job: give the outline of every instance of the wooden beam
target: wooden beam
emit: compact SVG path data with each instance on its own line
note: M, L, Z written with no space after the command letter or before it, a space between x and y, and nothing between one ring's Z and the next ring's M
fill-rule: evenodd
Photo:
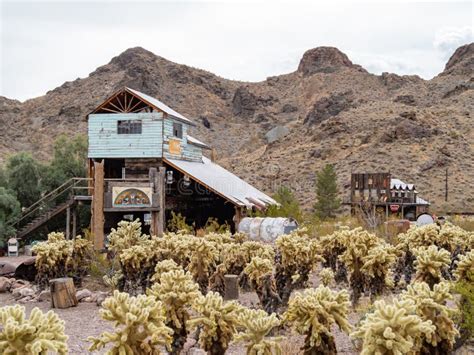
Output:
M70 234L71 218L71 209L69 206L66 211L66 239L69 240L71 236Z
M72 238L74 239L77 235L77 207L78 206L74 206L72 212ZM75 204L77 205L77 203Z
M95 250L102 250L104 247L104 161L99 162L94 162L94 188L92 204L92 231L94 239L94 246Z
M160 167L157 177L156 191L159 197L159 205L160 209L158 213L157 226L157 236L162 236L164 232L165 226L165 202L166 204L165 197L165 181L166 167Z

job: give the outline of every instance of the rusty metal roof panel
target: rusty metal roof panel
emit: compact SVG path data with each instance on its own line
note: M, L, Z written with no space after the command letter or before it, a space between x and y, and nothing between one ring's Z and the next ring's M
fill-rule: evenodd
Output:
M230 201L236 205L250 207L254 206L259 207L269 205L278 205L276 201L264 193L249 184L232 173L203 156L202 162L195 162L173 159L165 159L169 164L184 173L189 175L190 178L204 185L214 192Z
M171 116L186 122L192 125L196 124L189 119L182 115L165 104L157 99L153 97L138 91L127 87L126 89L128 90L145 101Z

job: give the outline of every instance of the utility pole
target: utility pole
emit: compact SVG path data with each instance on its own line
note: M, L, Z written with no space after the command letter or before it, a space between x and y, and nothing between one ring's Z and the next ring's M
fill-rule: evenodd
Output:
M445 200L447 203L448 199L448 168L446 168L445 183Z

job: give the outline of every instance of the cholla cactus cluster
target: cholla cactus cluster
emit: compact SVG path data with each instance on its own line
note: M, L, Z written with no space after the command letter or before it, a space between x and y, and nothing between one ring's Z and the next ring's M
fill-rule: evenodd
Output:
M474 249L466 254L460 257L456 264L456 269L454 273L455 277L456 277L457 281L470 282L474 282Z
M165 312L160 302L156 301L154 297L142 295L136 297L132 297L128 294L115 291L112 297L107 298L102 304L101 317L105 320L113 322L115 328L115 332L105 332L101 334L99 338L89 337L89 341L93 343L88 350L93 351L97 351L111 344L111 348L107 352L108 355L130 354L160 354L162 348L170 348L172 329L165 325Z
M25 308L18 305L0 308L0 354L24 354L28 355L45 354L52 352L59 354L68 354L67 340L68 338L64 332L64 321L60 320L56 313L49 311L44 315L39 308L34 308L31 312L29 319L26 318L25 312Z
M87 271L87 258L91 255L92 249L92 243L89 241L78 236L73 240L66 240L63 233L52 232L48 235L48 239L35 245L32 250L36 255L35 265L37 272L36 280L41 289L46 287L50 279L61 277L71 276L76 280L80 281Z
M323 268L319 273L320 278L323 285L326 286L330 286L334 281L334 273L332 269L330 268Z
M361 355L384 354L404 354L411 353L416 354L421 347L424 339L430 339L434 332L435 328L430 321L423 321L416 313L416 307L413 301L409 300L402 300L395 299L393 304L386 304L384 300L374 302L374 311L370 313L362 320L360 325L355 332L350 335L354 338L362 340L362 350Z
M336 292L324 286L320 286L316 289L307 289L301 293L297 293L289 302L288 308L283 317L285 323L292 325L295 330L299 333L306 336L304 346L302 350L307 354L336 354L336 346L334 338L331 332L331 328L332 324L337 324L340 329L347 333L352 329L347 319L350 305L349 299L349 295L346 290Z
M258 310L244 309L238 314L237 318L239 323L245 330L238 333L235 337L235 342L246 342L246 355L260 355L281 354L281 348L279 344L283 337L267 337L272 330L280 325L280 321L275 313L269 314L262 310Z
M319 238L319 242L322 249L323 250L322 255L324 259L323 266L331 268L335 274L335 281L339 283L340 282L347 282L347 271L344 264L339 260L339 256L346 250L345 244L346 245L347 238L349 238L351 233L349 227L344 227L340 229L329 235L323 236Z

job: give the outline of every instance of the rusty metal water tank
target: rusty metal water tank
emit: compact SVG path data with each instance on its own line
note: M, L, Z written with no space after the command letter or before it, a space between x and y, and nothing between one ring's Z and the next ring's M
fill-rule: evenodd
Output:
M294 219L281 217L268 217L264 218L260 217L247 217L242 219L238 226L238 231L247 234L251 240L271 243L274 242L277 237L281 235L290 233L294 229L298 228L298 224Z

